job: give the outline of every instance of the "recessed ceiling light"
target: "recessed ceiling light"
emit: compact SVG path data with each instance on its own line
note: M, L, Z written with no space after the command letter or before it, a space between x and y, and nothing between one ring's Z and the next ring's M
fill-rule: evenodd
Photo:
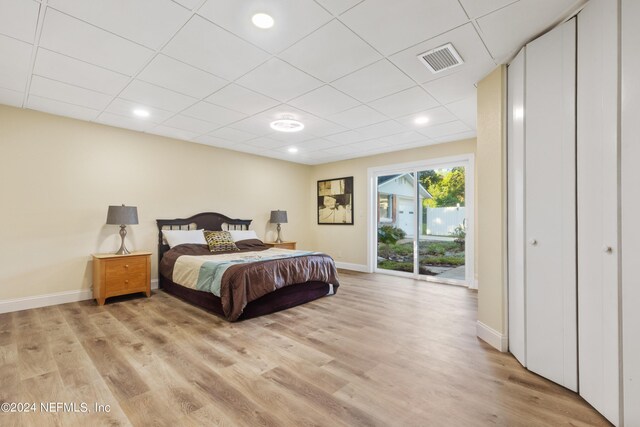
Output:
M150 112L149 111L144 109L139 108L133 110L133 114L137 116L142 118L146 118L150 116Z
M424 116L419 116L414 119L414 123L419 125L428 123L430 119L428 117Z
M270 15L263 13L258 13L254 15L253 14L252 20L253 24L257 27L263 29L268 29L274 26L274 20Z
M298 152L298 148L296 147L289 147L288 150L289 153L296 153Z
M296 120L289 118L283 118L270 123L270 127L276 131L285 132L296 132L300 131L304 128L304 124Z

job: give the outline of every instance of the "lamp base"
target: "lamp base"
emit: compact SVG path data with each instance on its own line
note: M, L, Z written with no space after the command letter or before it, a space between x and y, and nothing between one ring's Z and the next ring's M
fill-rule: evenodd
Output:
M283 239L282 241L280 234L281 230L281 226L279 222L277 225L277 238L275 242L278 243L283 243Z
M126 229L126 225L120 225L120 231L119 233L121 237L121 245L117 252L114 253L117 255L126 255L132 253L126 248L125 243L125 238L127 233Z

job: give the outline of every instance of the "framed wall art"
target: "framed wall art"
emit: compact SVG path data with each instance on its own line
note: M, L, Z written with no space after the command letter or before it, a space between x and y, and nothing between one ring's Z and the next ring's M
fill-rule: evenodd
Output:
M318 221L318 225L353 225L353 176L333 179L323 180L318 180L317 189Z

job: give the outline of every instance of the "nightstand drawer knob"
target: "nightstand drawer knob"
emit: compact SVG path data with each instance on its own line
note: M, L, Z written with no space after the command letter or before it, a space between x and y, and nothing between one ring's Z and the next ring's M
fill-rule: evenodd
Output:
M127 264L126 263L125 268L129 268L129 265Z
M125 284L128 284L129 282L129 280L125 280Z

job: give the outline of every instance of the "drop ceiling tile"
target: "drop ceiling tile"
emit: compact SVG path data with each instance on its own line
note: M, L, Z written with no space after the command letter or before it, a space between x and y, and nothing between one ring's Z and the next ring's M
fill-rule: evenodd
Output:
M90 0L48 0L49 6L132 41L156 49L168 41L175 32L184 24L191 14L184 8L169 0Z
M247 116L244 114L203 101L202 101L181 112L181 114L221 125L226 125L242 119Z
M362 127L383 121L387 119L387 117L365 105L363 105L344 111L340 113L328 116L327 119L352 129Z
M116 95L127 85L130 79L128 76L99 67L64 55L40 48L37 54L33 73L48 78L110 95Z
M363 102L368 102L409 88L415 85L413 81L387 60L384 59L333 82L332 85L343 92Z
M229 127L224 127L209 133L210 136L234 142L243 142L247 141L256 137L256 135L248 132Z
M273 139L266 137L259 137L254 139L246 141L246 145L247 144L263 149L275 149L286 145L286 142L281 141Z
M349 144L362 141L368 139L367 137L356 131L351 130L339 133L331 135L325 136L325 139L335 142L339 144Z
M11 90L24 92L30 71L30 59L33 46L24 42L0 35L0 56L3 60L0 69L0 87Z
M465 23L468 19L463 9L457 1L445 0L395 0L391 6L388 0L367 0L352 8L341 16L341 20L386 56L417 43L421 42Z
M0 87L0 104L8 105L16 107L22 107L23 100L24 96L23 92L16 91Z
M86 89L38 76L33 76L31 81L30 90L30 94L63 102L97 110L102 110L108 105L111 100L111 96Z
M320 86L322 83L318 80L301 71L281 60L276 58L273 58L240 78L236 82L243 86L278 100L285 101L299 96Z
M343 146L338 146L321 150L324 152L330 155L345 155L354 154L360 151L359 148L356 147L352 145L341 145Z
M0 34L4 35L33 44L35 35L39 12L40 4L34 1L28 0L0 0L0 28Z
M206 101L221 106L240 112L247 114L254 114L272 108L281 102L268 97L235 84L230 84L207 98Z
M336 19L328 24L303 39L282 53L280 57L293 65L323 81L330 82L381 59L381 55Z
M477 18L497 10L519 0L484 0L480 1L476 0L459 0L470 18Z
M338 146L339 144L324 138L317 138L302 142L298 145L300 148L310 152L314 152L318 150L321 150Z
M444 137L448 135L464 132L470 131L470 128L465 124L458 120L447 123L431 126L418 130L418 132L430 138L435 138Z
M198 13L218 25L246 40L274 54L280 52L290 46L303 37L331 20L332 16L312 0L281 0L274 2L226 0L209 0L199 9ZM266 13L274 19L274 26L269 29L260 29L252 24L251 17L257 13Z
M455 115L456 117L469 126L474 130L476 129L477 117L477 99L476 95L446 105L445 107Z
M390 60L417 82L422 83L466 70L472 69L480 76L484 76L497 65L488 52L473 25L469 23L397 53L389 58ZM430 71L417 59L417 55L423 53L451 42L464 61L462 65L435 74Z
M180 4L190 10L192 10L198 6L202 3L202 0L174 0L175 2Z
M142 132L151 128L155 126L155 124L151 122L142 120L132 117L127 117L107 112L102 112L95 121L104 124L116 127L129 129L138 131Z
M193 132L199 135L207 133L212 131L220 127L220 125L201 120L183 115L177 115L163 122L164 125Z
M472 96L476 93L476 89L475 85L479 79L474 73L467 70L461 72L449 75L436 80L430 81L422 85L427 91L431 95L442 104L446 104L461 100Z
M328 85L325 85L306 94L287 102L291 105L319 116L324 116L340 112L356 106L361 103Z
M388 147L386 146L388 145L380 141L373 139L375 140L369 140L356 143L350 145L350 147L354 148L357 153L361 153L363 154L369 151Z
M226 140L214 137L210 135L201 135L193 139L194 142L196 142L207 145L214 146L222 148L233 149L233 147L236 143Z
M150 133L177 139L190 141L199 134L185 130L170 127L163 125L159 125L155 127L148 130L147 132Z
M395 146L399 146L426 140L429 138L415 131L406 132L378 138L378 140L386 144Z
M406 127L393 120L389 120L357 129L358 132L363 135L369 139L377 138L400 133L408 131Z
M434 143L442 143L454 141L459 141L461 140L475 138L477 133L474 131L466 131L460 133L450 134L440 137L433 138Z
M411 129L421 129L439 124L453 121L457 119L450 111L443 107L438 107L404 116L395 120ZM418 117L422 118L425 117L429 119L426 123L417 124L415 121Z
M163 52L174 58L228 80L234 80L268 59L269 55L265 52L199 16L194 16L176 35L164 48Z
M362 2L364 0L315 0L320 4L336 16L341 14L350 8L351 8L357 4Z
M201 99L205 97L225 86L228 82L218 77L164 55L157 55L136 78L186 95Z
M267 135L271 139L278 140L286 144L298 144L305 141L316 138L316 136L304 131L292 133L280 132L275 131Z
M477 20L482 37L496 62L501 63L533 37L534 35L539 34L554 24L556 20L569 10L579 4L584 3L584 0L520 0L481 18Z
M46 98L45 98L30 94L26 103L25 107L28 108L53 114L89 121L94 120L101 111Z
M131 118L137 120L142 120L155 123L160 123L166 120L174 114L174 113L160 109L151 107L148 105L126 100L119 98L115 98L104 111L118 115ZM133 111L137 109L146 109L150 114L150 116L144 119L133 116Z
M268 151L262 148L253 146L243 143L236 143L238 144L234 144L233 149L234 151L238 151L257 155L261 155Z
M131 76L135 74L151 57L153 51L113 34L49 8L46 13L40 40L40 46L53 51L60 53L115 71Z
M168 111L177 112L182 110L198 101L194 98L184 95L138 80L134 80L121 92L120 97L127 100L132 101L148 106L154 107Z
M439 103L420 86L415 86L411 88L368 103L368 105L388 116L394 118L407 115L416 112L439 106Z

